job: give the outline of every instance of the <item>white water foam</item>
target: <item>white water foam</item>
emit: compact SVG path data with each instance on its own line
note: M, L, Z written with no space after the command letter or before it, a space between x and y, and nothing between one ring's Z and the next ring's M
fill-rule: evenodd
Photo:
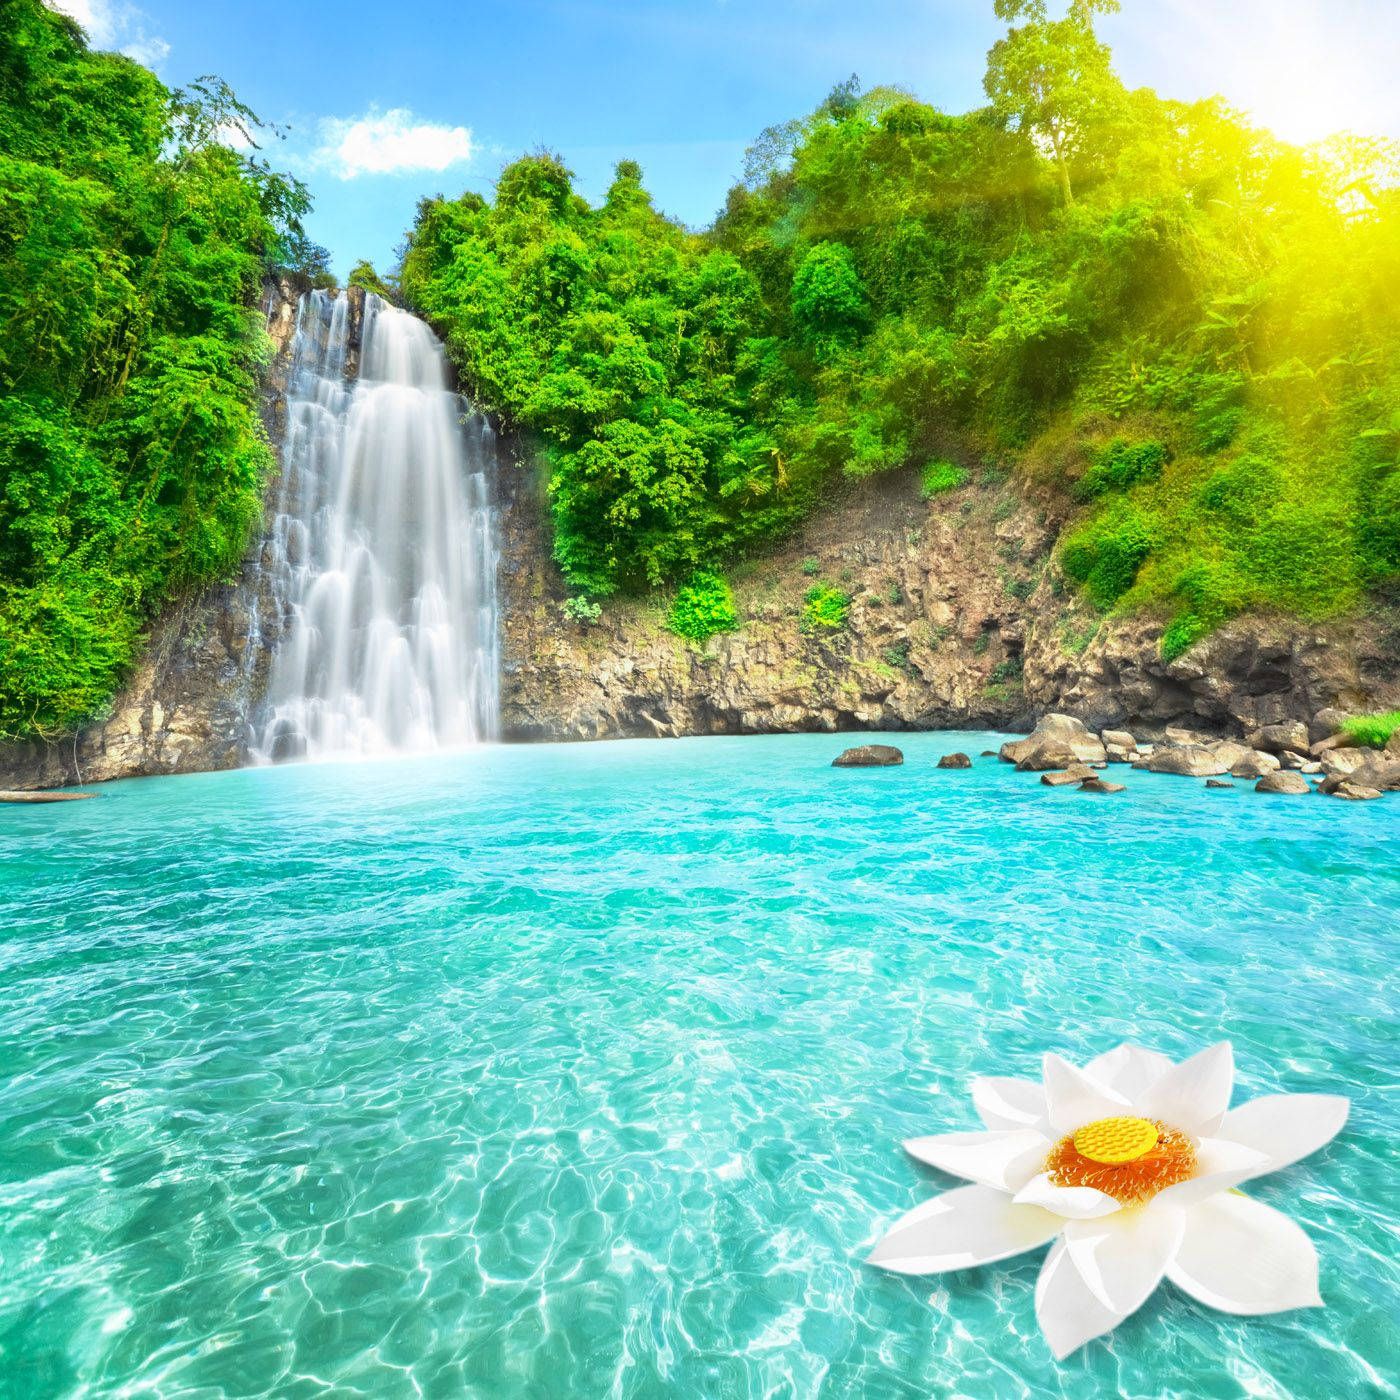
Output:
M424 322L370 294L365 303L360 374L352 383L345 379L351 317L348 297L317 291L303 297L298 309L279 499L262 562L284 623L251 747L254 761L368 756L458 747L496 736L498 712L496 561L488 472L496 456L491 426L453 391L443 347Z

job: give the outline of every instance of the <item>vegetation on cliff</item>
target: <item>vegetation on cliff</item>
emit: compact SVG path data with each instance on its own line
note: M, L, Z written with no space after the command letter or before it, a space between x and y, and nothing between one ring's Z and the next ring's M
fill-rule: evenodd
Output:
M76 24L30 0L0 0L0 735L60 733L102 707L137 652L144 622L173 589L223 576L236 566L261 507L261 489L272 460L257 414L258 377L268 343L254 302L264 266L307 256L298 223L307 199L299 185L273 173L255 154L222 144L233 131L248 135L254 117L214 78L173 93L130 58L89 52Z
M957 479L944 457L980 453L1062 493L1078 512L1061 546L1062 569L1102 608L1157 606L1172 616L1162 647L1171 656L1231 614L1258 607L1317 616L1346 609L1400 574L1400 166L1393 146L1355 136L1303 151L1276 141L1215 100L1185 104L1121 86L1093 22L1114 0L1076 0L1055 20L1041 0L995 0L1009 31L989 55L986 108L952 117L895 90L841 85L812 116L763 133L713 229L691 235L655 211L634 162L623 162L601 208L578 197L560 160L537 153L506 167L492 204L475 195L423 202L402 269L403 293L438 325L477 400L542 437L549 455L557 559L574 589L594 598L711 569L815 506L838 479L924 464L931 494Z

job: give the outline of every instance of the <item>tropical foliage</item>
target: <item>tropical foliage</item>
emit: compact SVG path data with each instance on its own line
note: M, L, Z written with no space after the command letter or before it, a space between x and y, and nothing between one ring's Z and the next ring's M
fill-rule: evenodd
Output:
M254 305L265 265L317 258L300 234L305 192L268 168L251 147L237 153L223 142L232 131L250 140L257 120L218 79L206 79L175 93L127 57L88 52L78 26L31 0L0 0L0 735L56 733L99 710L132 660L151 611L174 589L224 575L237 564L258 511L270 454L256 409L258 377L267 343Z
M1163 647L1174 654L1232 613L1255 607L1318 615L1347 608L1400 575L1400 166L1392 145L1350 137L1304 151L1278 142L1215 100L1186 104L1123 88L1093 25L1112 0L1076 0L1056 19L1041 0L995 0L1009 31L989 55L986 108L952 117L897 91L843 83L811 117L763 133L713 230L691 235L654 211L635 164L624 161L602 207L588 207L557 157L532 154L505 169L493 204L473 195L423 204L403 269L403 291L442 329L472 391L488 406L538 435L548 448L557 558L573 588L598 597L712 569L823 501L836 481L931 461L924 490L934 496L960 480L945 454L981 454L1063 492L1080 513L1062 544L1063 571L1101 608L1156 606L1171 616Z

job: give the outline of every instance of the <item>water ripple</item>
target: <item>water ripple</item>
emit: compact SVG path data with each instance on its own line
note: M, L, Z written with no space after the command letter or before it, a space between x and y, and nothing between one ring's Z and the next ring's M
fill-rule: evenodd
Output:
M981 735L902 736L904 769L831 771L831 736L497 749L423 761L208 775L112 785L96 803L0 811L7 858L0 898L0 1396L567 1396L1341 1396L1395 1388L1397 1011L1390 991L1400 883L1392 852L1398 806L1206 794L1191 781L1134 773L1123 799L1053 792L988 760L965 773L933 771L938 754L993 745ZM886 1223L947 1180L901 1155L902 1137L972 1125L966 1080L978 1072L1030 1073L1045 1047L1085 1058L1130 1035L1182 1055L1223 1034L1235 1039L1243 1091L1344 1090L1356 1098L1352 1123L1334 1146L1258 1190L1302 1219L1319 1246L1327 1309L1260 1320L1221 1317L1166 1289L1110 1339L1055 1367L1033 1321L1034 1258L938 1279L898 1280L860 1264Z

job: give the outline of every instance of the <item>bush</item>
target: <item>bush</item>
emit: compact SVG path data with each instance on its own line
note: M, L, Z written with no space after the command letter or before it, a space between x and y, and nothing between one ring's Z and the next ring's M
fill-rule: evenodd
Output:
M804 632L833 631L844 626L849 612L851 600L848 594L830 585L816 585L805 596L801 627Z
M998 687L1021 684L1023 679L1023 659L1018 656L1006 659L994 666L989 676L989 684Z
M1163 660L1174 660L1244 606L1237 581L1227 568L1219 564L1201 561L1188 567L1177 579L1173 592L1183 606L1165 630L1160 645Z
M1110 491L1124 491L1142 482L1156 479L1169 459L1168 450L1161 441L1149 440L1134 444L1122 439L1115 439L1098 457L1078 483L1076 492L1081 500L1094 499Z
M1086 588L1094 602L1104 608L1110 607L1132 587L1139 569L1151 551L1152 537L1148 524L1138 512L1125 505L1077 529L1061 546L1061 566L1069 577Z
M814 557L808 557L803 560L801 567L803 574L809 577L814 577L820 573L821 567L819 560Z
M1352 737L1360 745L1378 749L1385 747L1400 727L1400 711L1392 711L1387 713L1350 718L1342 723L1341 730Z
M678 592L669 612L667 626L674 634L701 643L714 634L735 631L739 625L729 585L721 575L706 571L697 571Z
M953 463L942 460L935 460L928 463L923 470L921 480L921 494L924 500L930 500L939 495L958 488L966 482L968 474L965 469Z
M586 625L596 624L601 616L601 608L599 604L582 595L567 598L560 606L560 611L566 619Z
M817 244L807 251L794 274L792 290L792 311L794 322L811 338L845 336L861 325L867 314L866 296L849 248L840 243L826 241Z
M1282 489L1279 471L1271 460L1261 455L1252 453L1243 455L1227 465L1216 470L1203 484L1197 494L1198 503L1205 509L1223 517L1234 525L1247 526L1259 523L1279 499Z

